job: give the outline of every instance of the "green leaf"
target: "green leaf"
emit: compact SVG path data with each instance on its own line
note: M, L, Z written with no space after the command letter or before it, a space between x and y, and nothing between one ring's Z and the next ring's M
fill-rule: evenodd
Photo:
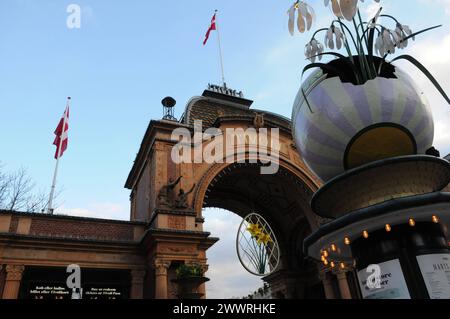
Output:
M401 41L402 42L404 42L420 34L424 33L428 31L442 27L442 25L436 25L438 26L434 26L417 32L412 34L409 36L408 36Z
M358 83L358 72L355 66L350 59L350 58L338 53L334 52L324 52L311 57L311 58L316 57L318 57L328 55L334 56L339 58L347 63L348 65L352 70L357 81Z
M320 68L326 71L332 72L338 74L340 73L338 69L331 66L327 64L323 63L312 63L306 66L305 66L302 72L302 78L304 74L304 73L309 70L315 68Z
M326 55L330 55L346 60L344 59L348 59L349 58L341 54L334 52L324 52L319 54L318 54L314 56L311 56L311 58L316 57L318 57Z
M373 61L373 50L374 46L375 30L376 30L375 28L371 28L369 32L368 47L368 52L369 58L370 56Z
M350 58L338 53L334 52L324 52L313 57L315 57L327 55L331 55L337 57L346 62L350 69L352 70L354 78L356 83L359 83L359 74L357 69L353 62L350 59ZM325 70L327 70L335 73L339 75L341 73L337 68L331 67L331 66L327 64L317 63L312 63L313 67L319 67ZM308 66L303 70L302 76L303 78L303 74L309 69Z
M327 64L321 63L311 63L304 68L302 72L302 79L304 74L304 73L309 70L315 68L320 68L326 71L332 72L338 74L339 74L339 70ZM301 89L302 93L305 100L309 109L310 109L311 113L313 113L311 106L312 105L310 105L305 92L304 91L302 87ZM334 53L329 53L332 54Z
M314 113L312 110L311 106L305 93L303 89L303 88L302 86L301 90L304 98L311 113Z
M391 63L400 60L406 60L413 64L414 65L421 71L425 74L448 103L450 104L450 99L445 92L438 82L433 76L421 63L411 56L409 55L403 55L397 57L391 61Z

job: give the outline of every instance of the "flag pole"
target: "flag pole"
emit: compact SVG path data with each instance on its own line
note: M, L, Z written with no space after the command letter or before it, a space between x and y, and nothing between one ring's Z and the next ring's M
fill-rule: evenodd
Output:
M71 97L68 97L67 102L66 108L63 117L63 123L61 135L58 147L57 159L56 162L53 178L50 195L49 196L48 207L48 211L47 209L48 214L53 215L54 211L53 204L54 195L56 186L57 176L60 158L61 156L61 151L63 139L62 136L64 133L66 125L66 120L67 118L66 113L69 107Z
M219 54L221 70L222 80L223 87L226 88L226 84L225 80L224 69L223 58L221 44L220 34L218 20L218 10L215 10L216 17L216 21L215 21L217 33L218 40Z

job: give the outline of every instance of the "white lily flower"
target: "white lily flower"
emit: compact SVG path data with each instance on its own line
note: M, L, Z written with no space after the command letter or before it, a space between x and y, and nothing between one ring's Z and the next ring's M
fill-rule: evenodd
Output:
M335 16L339 18L344 18L351 22L353 18L354 18L358 10L358 0L324 0L324 5L328 7L331 1L331 8ZM381 1L379 0L373 0L378 3ZM361 0L362 3L365 0Z
M398 48L403 49L407 47L408 45L408 41L406 38L411 35L412 35L412 30L408 27L410 26L399 24L401 23L397 23L396 30L395 28L395 33L399 39L397 45ZM412 39L415 40L414 36Z
M395 33L390 30L383 28L376 41L375 46L376 49L380 56L383 56L387 54L394 54L398 39L398 37Z
M338 50L342 48L343 41L344 39L344 35L342 31L339 27L332 25L328 30L325 35L325 44L328 48L333 49L336 47Z
M384 47L383 38L380 33L375 42L375 47L376 51L380 56L384 56L385 55L385 51Z
M297 13L297 28L300 33L303 33L310 30L315 19L315 13L313 8L304 1L296 1L291 7L288 12L289 17L288 26L289 32L294 36L295 26L295 18Z
M305 46L305 55L313 64L316 60L318 54L318 58L320 62L322 59L322 55L321 55L324 51L324 46L318 41L314 38Z

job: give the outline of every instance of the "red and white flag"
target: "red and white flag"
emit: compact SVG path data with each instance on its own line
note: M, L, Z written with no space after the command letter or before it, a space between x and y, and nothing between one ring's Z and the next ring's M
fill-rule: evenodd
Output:
M205 41L204 39L203 45L207 45L206 44L209 38L211 31L217 30L216 27L216 14L213 15L210 26L205 36Z
M66 109L63 116L60 121L54 133L56 135L55 139L53 143L56 146L55 159L59 159L63 155L67 148L68 144L68 140L69 118L69 105L67 105Z

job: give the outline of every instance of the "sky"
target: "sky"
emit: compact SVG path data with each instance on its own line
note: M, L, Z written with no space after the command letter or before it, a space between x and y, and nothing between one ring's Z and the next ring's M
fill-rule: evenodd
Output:
M38 0L0 0L0 161L7 172L25 167L41 189L49 190L54 168L53 132L64 110L67 95L72 97L69 139L69 147L61 162L58 185L63 191L59 199L61 214L118 219L129 219L129 192L123 186L150 120L162 118L161 99L170 95L177 100L176 116L180 117L191 96L200 95L209 83L219 83L221 77L215 33L205 47L202 42L214 10L218 9L226 79L229 86L243 91L246 97L255 101L254 107L290 117L293 101L301 82L301 70L306 64L302 49L312 34L289 36L286 12L292 1L284 0L193 0L189 1L137 0ZM384 12L392 14L416 31L434 24L444 24L443 28L421 36L404 52L415 55L435 76L450 93L450 23L450 0L382 0ZM225 230L238 228L239 218L229 212L210 210L205 212L206 220L205 228L222 241L210 250L209 259L211 281L208 285L209 297L244 296L262 285L260 279L245 273L239 263L234 250L234 236ZM411 74L430 101L436 121L435 146L445 155L450 153L450 108L423 75L405 62L398 62L399 66ZM332 15L321 1L309 0L318 13L315 27L327 27ZM81 7L81 28L67 28L67 8L72 3ZM366 0L362 8L363 16L377 11L374 1Z

